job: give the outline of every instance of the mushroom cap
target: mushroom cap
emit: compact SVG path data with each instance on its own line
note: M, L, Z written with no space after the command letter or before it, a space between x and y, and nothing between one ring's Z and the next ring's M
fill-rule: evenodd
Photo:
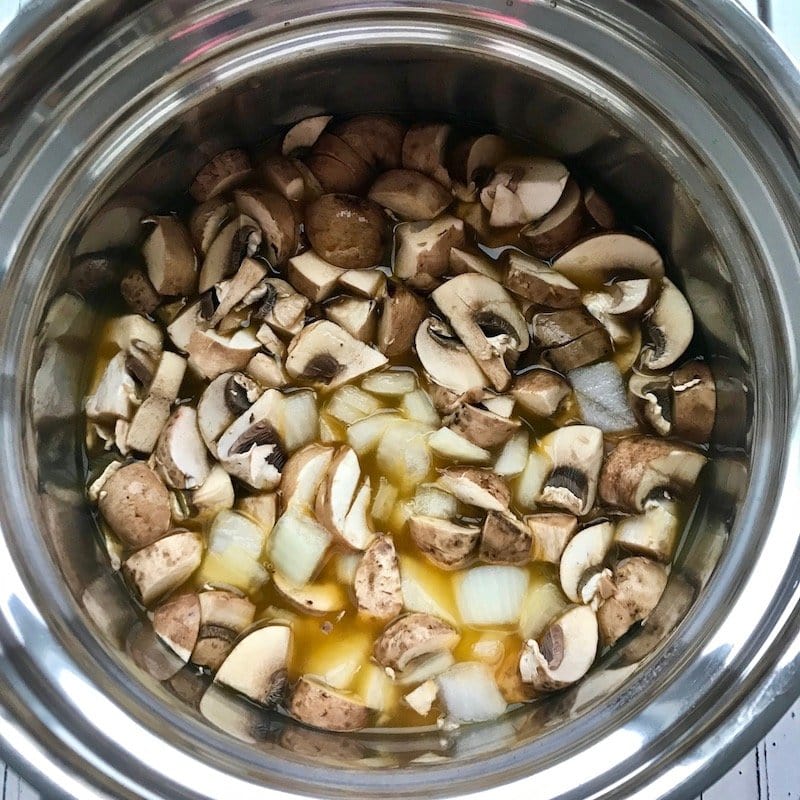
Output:
M403 355L411 350L418 330L427 314L427 307L424 300L399 282L386 282L386 296L383 301L381 315L378 321L376 345L388 359Z
M287 710L296 719L308 725L327 730L345 732L359 730L367 726L372 713L357 695L336 690L311 676L302 676L296 685L291 695Z
M520 420L510 419L493 412L487 408L467 403L460 403L450 417L446 421L449 427L479 447L491 449L506 443L521 426ZM485 403L491 402L487 399Z
M452 182L445 164L445 156L447 144L452 130L451 125L438 123L416 123L409 128L405 135L402 147L402 164L405 169L416 170L431 177L446 188L450 188Z
M398 618L386 627L374 645L373 654L378 664L401 672L417 659L423 656L442 651L451 651L460 639L460 635L451 625L432 615L423 613L411 613Z
M281 152L285 156L289 156L299 150L304 150L312 148L333 117L329 115L320 115L304 119L296 123L287 131L282 142Z
M283 264L295 253L298 243L298 227L294 210L289 200L276 192L257 188L250 188L234 191L234 199L241 212L258 224L262 235L262 246L266 248L267 257L274 267Z
M466 504L489 510L500 511L507 510L511 499L511 492L506 483L492 472L472 467L461 466L442 469L438 483L447 491Z
M379 174L368 193L369 199L381 206L388 209L403 219L415 221L433 219L443 212L452 202L452 195L440 184L422 173L405 169L395 169Z
M167 485L175 489L195 489L201 486L207 478L211 468L205 446L199 431L197 410L188 406L180 406L172 413L159 438L154 455L157 466Z
M334 456L334 448L316 444L310 444L295 452L287 461L282 472L280 489L281 505L283 511L291 507L311 509L321 483L324 478Z
M641 354L641 362L643 367L654 370L667 368L677 361L690 344L694 334L694 315L685 297L669 279L663 278L661 293L650 314L645 320L646 343Z
M395 248L393 264L394 274L415 289L427 292L439 285L441 277L449 270L451 248L463 248L466 244L463 221L453 215L445 214L434 220L402 223L395 228Z
M408 519L409 532L415 544L433 564L443 569L450 570L460 569L471 561L479 541L481 531L479 527L462 525L451 521L422 515L414 515Z
M212 455L216 457L216 442L222 434L236 418L236 414L229 404L227 386L234 372L224 372L212 380L204 389L197 406L198 428L205 443Z
M206 163L196 175L189 189L190 193L195 200L201 203L222 194L247 179L251 170L251 162L246 152L240 149L230 149L219 153Z
M563 513L554 512L550 513L541 513L525 516L524 521L531 531L532 535L532 560L555 564L559 564L565 548L577 529L578 521L574 515Z
M341 586L337 583L331 582L315 584L297 585L292 583L278 572L274 572L272 577L274 586L281 596L306 614L315 615L322 615L341 612L347 607L347 597Z
M142 251L147 267L148 277L152 285L159 294L168 296L189 295L194 292L197 279L197 260L188 231L177 218L170 216L159 216L147 220L154 223L154 227L143 244Z
M354 589L359 612L376 619L385 620L394 619L403 609L403 599L399 563L392 538L388 536L380 536L367 548L356 569L354 583Z
M490 564L511 565L525 565L531 560L531 550L533 538L531 528L522 522L514 515L505 511L489 510L483 525L480 547L478 556L480 560Z
M243 214L239 214L224 224L208 247L200 272L197 289L201 294L236 271L244 257L254 255L262 240L262 235L258 222L251 217ZM188 295L192 292L182 292Z
M159 605L153 616L153 628L156 634L186 663L190 659L199 635L201 622L200 602L196 593L192 592L174 597Z
M618 522L615 537L615 542L627 551L666 563L671 562L682 528L678 510L674 502L665 500L657 501L647 501L645 510L643 514L623 518Z
M339 280L345 271L334 266L318 256L312 249L306 251L289 259L288 270L288 280L297 291L309 298L312 303L316 303L326 299L332 294Z
M222 373L243 370L252 358L261 348L261 344L250 330L243 329L238 331L229 337L221 335L212 330L193 330L187 348L190 366L205 379L212 380Z
M403 139L406 133L406 126L392 117L384 115L360 115L338 123L333 132L353 149L370 167L385 170L397 169L401 164Z
M548 259L556 255L574 243L580 236L586 224L586 216L580 187L573 178L569 178L558 202L544 217L523 229L522 234L528 239L532 251L538 257Z
M169 492L163 482L155 472L142 462L135 462L119 468L104 484L100 492L99 509L103 517L118 537L129 546L136 548L147 546L163 536L169 528L171 515L170 510Z
M546 369L537 368L515 375L511 388L511 394L519 405L526 411L538 417L548 418L554 415L571 391L569 383L559 374Z
M562 590L569 599L576 603L581 601L581 583L587 574L602 564L609 552L614 541L615 528L611 522L603 521L584 528L571 538L564 549L560 560L559 573Z
M315 511L318 521L344 543L352 547L345 537L346 518L354 501L361 478L361 469L358 458L354 450L348 446L342 446L335 454L320 485L316 498Z
M429 376L436 384L459 395L474 389L484 389L487 379L475 360L448 326L432 317L428 317L420 325L415 336L415 344L418 358Z
M211 244L223 225L233 213L234 207L231 202L221 197L216 196L194 207L190 215L188 225L191 238L196 251L200 256L205 256Z
M507 269L503 283L513 293L540 306L559 309L581 306L581 293L578 286L544 262L516 251L508 250L506 256Z
M692 442L703 443L708 441L713 431L716 414L716 387L713 375L707 363L693 359L675 370L672 376L672 415L677 435Z
M339 192L349 194L359 194L367 187L372 176L372 171L369 165L354 149L338 136L325 132L319 137L306 161L307 166L319 183L324 193Z

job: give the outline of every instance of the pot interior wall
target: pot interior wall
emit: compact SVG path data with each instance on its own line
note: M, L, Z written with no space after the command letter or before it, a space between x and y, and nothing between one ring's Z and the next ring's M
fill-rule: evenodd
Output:
M686 292L697 316L702 349L708 354L719 384L719 417L713 448L716 458L692 518L664 599L651 621L605 659L604 666L575 689L519 711L492 725L450 733L366 734L348 738L312 731L211 691L202 707L213 723L258 751L272 751L290 759L322 759L338 766L376 766L381 758L403 764L427 752L462 760L525 743L561 726L608 698L630 675L639 660L651 658L700 593L722 550L745 486L748 415L744 386L751 382L749 344L741 322L742 316L721 251L700 209L675 178L661 142L626 128L624 108L605 114L571 92L496 59L452 52L445 56L406 47L374 53L348 50L334 57L300 59L276 72L249 78L182 111L113 175L99 175L97 196L90 197L70 242L73 247L90 216L113 196L143 196L155 207L181 210L187 203L186 189L194 173L211 155L233 144L257 145L290 122L320 112L347 115L365 112L391 112L411 118L443 119L503 134L560 157L622 205L670 258L676 280ZM90 346L88 335L48 346L59 397L42 396L48 382L33 383L36 476L52 554L76 599L119 664L179 717L203 719L200 702L207 682L184 669L154 639L149 624L135 612L120 581L111 574L83 497L82 422L79 410ZM62 252L49 277L54 292L68 265L69 252Z

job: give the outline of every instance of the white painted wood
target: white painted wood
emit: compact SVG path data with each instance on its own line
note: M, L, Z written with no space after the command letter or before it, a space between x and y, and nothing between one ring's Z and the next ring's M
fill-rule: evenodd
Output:
M758 764L755 751L752 751L712 787L703 792L701 800L755 800L758 796L759 777Z

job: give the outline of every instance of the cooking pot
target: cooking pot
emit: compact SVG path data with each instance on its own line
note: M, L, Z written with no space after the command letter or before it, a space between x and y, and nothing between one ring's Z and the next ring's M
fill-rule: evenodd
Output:
M480 792L488 799L513 791L538 798L691 797L733 764L781 715L800 688L800 530L797 300L800 296L800 77L760 24L729 0L490 0L415 2L411 0L248 0L126 2L119 0L48 1L25 8L0 37L0 356L3 366L0 387L0 729L6 758L50 798L272 798L295 794L331 797L441 797ZM256 143L286 124L320 111L343 114L373 111L470 122L558 155L625 207L662 248L693 307L718 385L719 403L713 453L663 600L642 629L621 644L577 687L489 724L447 732L367 732L349 737L316 732L216 693L162 650L111 570L83 497L81 398L91 346L91 310L71 321L48 309L91 215L126 196L174 208L199 165L232 142Z

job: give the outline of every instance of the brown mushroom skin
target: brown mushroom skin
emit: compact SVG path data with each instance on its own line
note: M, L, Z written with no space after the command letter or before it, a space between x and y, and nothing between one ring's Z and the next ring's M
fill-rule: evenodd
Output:
M307 206L305 219L306 233L313 249L322 258L335 266L347 269L365 269L378 265L384 253L387 233L386 219L381 207L367 199L343 194L326 194Z
M586 212L580 188L573 178L570 178L559 201L553 209L540 220L524 229L522 234L529 240L531 251L539 258L550 259L571 245L579 239L587 224Z
M558 565L566 546L577 530L578 520L574 515L557 512L549 512L525 516L524 521L531 531L532 535L532 560Z
M674 371L672 378L672 414L675 435L696 443L706 443L710 438L714 427L716 412L716 388L713 374L705 362L694 360L686 363Z
M329 193L336 192L350 194L358 194L365 190L371 179L372 171L366 161L348 144L339 137L329 133L323 133L317 140L306 163L310 171L318 181L324 192Z
M403 603L399 565L392 538L383 536L377 539L368 547L360 561L355 573L354 588L359 613L375 619L388 620L396 616L402 611Z
M408 521L409 532L414 542L427 559L440 568L447 570L455 570L467 566L472 559L480 538L480 528L473 526L464 526L445 520L423 516L412 516Z
M389 624L375 643L373 653L375 660L382 666L401 671L418 657L434 652L453 649L461 636L451 625L435 616L423 613L412 613L399 618Z
M165 485L155 472L142 462L136 462L123 467L111 476L102 489L99 504L100 513L115 533L125 544L137 549L153 543L166 533L170 525L170 506L169 493Z
M351 698L328 687L320 682L305 676L299 680L292 693L287 709L290 715L299 721L311 726L339 732L357 731L367 726L370 716L370 711L366 706L355 698Z
M192 592L174 597L156 607L153 619L153 627L157 635L164 640L171 649L186 662L195 647L200 630L200 604L197 594Z
M424 300L414 292L408 289L400 281L388 281L386 285L387 294L383 302L381 316L378 322L376 344L383 354L389 358L401 356L411 351L418 328L427 315L427 307Z
M535 341L543 350L543 355L555 369L565 372L605 359L610 356L612 349L611 341L607 332L598 321L584 309L568 309L534 315L532 325L532 335Z
M339 123L332 132L353 149L370 167L381 170L397 169L401 164L403 141L407 128L399 121L389 116L381 115L360 115Z
M114 259L101 253L93 253L77 257L73 262L65 286L85 297L89 297L112 287L118 282L118 264Z
M663 594L667 581L667 571L663 565L643 557L633 557L619 561L614 570L613 581L616 588L613 596L606 600L599 609L597 615L601 640L605 646L611 646L637 622L645 620L653 610Z
M127 305L133 312L144 315L151 315L161 303L161 298L153 286L145 272L137 267L128 271L123 277L120 284L120 292Z
M512 514L490 510L487 514L483 527L480 547L478 556L480 560L490 564L513 565L526 565L531 559L532 535L531 529L522 523Z
M445 210L452 202L452 196L443 186L427 176L412 170L391 170L378 176L369 191L369 199L390 210L403 219L414 221L433 219Z
M558 410L571 391L570 385L561 375L546 369L537 368L515 376L510 392L519 406L529 413L537 417L548 418L554 415Z
M521 424L519 420L505 418L479 406L462 402L445 422L451 429L463 436L477 446L489 449L505 444L514 434L519 429Z
M210 160L197 174L190 188L191 195L197 202L204 202L226 191L246 179L251 169L250 159L244 151L239 149L231 149L220 153Z

